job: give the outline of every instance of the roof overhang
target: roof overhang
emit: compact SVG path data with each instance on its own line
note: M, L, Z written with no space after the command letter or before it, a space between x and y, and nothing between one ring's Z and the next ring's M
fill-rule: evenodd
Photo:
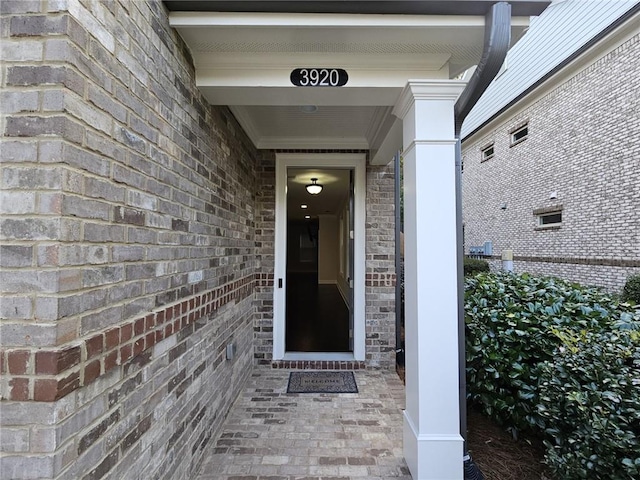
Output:
M398 127L390 112L408 79L447 79L455 77L477 62L482 54L486 11L495 2L491 1L306 1L183 1L169 0L164 2L170 11L170 25L178 30L191 51L196 69L196 84L212 105L228 105L258 148L346 148L379 150L383 142L393 144L398 141ZM348 72L349 80L345 86L337 88L324 87L304 88L291 85L291 70L304 67L341 68ZM512 39L517 40L529 25L529 15L541 11L549 2L516 1L512 21ZM319 106L318 115L302 115L300 106Z
M362 14L443 15L465 15L484 16L497 0L354 0L335 0L331 1L317 0L306 1L290 0L271 1L267 0L163 0L169 11L265 12L278 13L339 13ZM534 16L539 15L551 1L510 0L513 16Z
M640 3L636 3L613 21L602 28L595 35L589 36L580 22L579 33L584 43L576 43L575 38L564 43L570 47L562 56L558 56L558 51L553 44L547 44L542 48L538 47L541 38L545 38L545 30L531 31L529 35L535 35L535 40L530 36L526 45L522 44L511 52L514 56L509 61L512 76L506 74L495 80L488 91L478 112L470 122L464 125L461 139L463 144L481 137L517 112L530 107L530 105L573 77L606 54L617 48L621 44L640 32ZM545 49L553 51L556 61L551 60L545 68L540 65L539 58L544 58L547 62L550 56ZM556 20L546 28L557 28Z

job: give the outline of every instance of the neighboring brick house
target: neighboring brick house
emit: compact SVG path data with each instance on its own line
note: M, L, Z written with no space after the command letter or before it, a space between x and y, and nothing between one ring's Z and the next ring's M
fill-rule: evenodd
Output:
M498 76L466 120L463 130L463 210L466 254L473 248L492 241L493 252L489 258L493 268L500 268L501 252L513 250L515 271L557 276L584 284L600 286L615 292L620 291L629 275L640 273L640 56L640 8L637 2L593 2L567 1L554 3L533 23L528 32L507 56L505 72Z
M404 180L415 194L405 199L407 256L414 276L407 289L407 356L407 400L405 435L409 468L445 472L462 470L462 439L459 434L455 192L454 103L466 85L454 78L480 59L489 0L462 2L339 2L340 14L328 15L337 2L245 2L132 0L4 0L0 2L2 117L0 224L0 392L1 478L76 479L191 479L253 368L395 368L394 169L389 160L404 145L405 164L414 167ZM344 284L353 289L351 346L347 352L286 352L282 294L287 272L282 236L291 169L318 169L332 180L324 169L346 169L353 174L348 219L341 224ZM340 67L351 75L346 88L296 88L289 76L294 67ZM512 12L512 30L517 37L548 2L515 0ZM441 236L416 228L423 206L435 205ZM247 6L248 12L176 12L180 9L222 9ZM435 422L419 421L418 409L434 410ZM404 15L379 15L378 5ZM334 68L329 81L338 83L340 71ZM435 260L420 252L439 251Z

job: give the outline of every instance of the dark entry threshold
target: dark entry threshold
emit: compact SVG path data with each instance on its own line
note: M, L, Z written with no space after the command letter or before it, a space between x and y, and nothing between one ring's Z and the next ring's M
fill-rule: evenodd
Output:
M295 273L289 273L287 281L286 345L286 350L290 352L349 352L349 311L336 285L317 285L317 274Z

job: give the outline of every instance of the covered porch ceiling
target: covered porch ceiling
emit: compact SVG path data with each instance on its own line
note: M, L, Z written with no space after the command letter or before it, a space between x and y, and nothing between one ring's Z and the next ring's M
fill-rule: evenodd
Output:
M408 79L448 79L456 77L479 61L483 49L485 13L494 2L453 0L445 2L425 1L335 1L331 2L317 1L164 1L170 12L170 25L177 29L191 51L195 64L197 85L212 105L228 105L257 148L280 149L368 149L373 163L387 163L401 144L401 125L390 113ZM338 68L346 70L349 81L342 87L302 87L291 84L290 73L296 68ZM518 40L529 24L529 15L540 13L549 2L514 1L512 5L512 40Z

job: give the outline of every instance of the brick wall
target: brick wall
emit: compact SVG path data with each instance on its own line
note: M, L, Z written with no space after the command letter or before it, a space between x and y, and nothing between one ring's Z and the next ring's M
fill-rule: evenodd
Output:
M277 368L315 368L324 369L395 368L395 252L394 173L393 164L382 166L367 165L366 218L366 274L365 287L366 345L365 362L301 361L288 361L272 362L273 340L273 263L275 218L275 152L262 152L262 158L260 168L256 220L257 263L261 273L255 288L256 314L255 358L258 364L271 365ZM359 150L317 150L291 150L286 152L311 153L367 153Z
M598 286L614 292L619 292L629 275L640 274L640 267L629 267L597 264L585 258L581 264L579 259L568 259L565 263L556 258L542 259L547 261L532 261L524 257L514 259L514 273L527 273L544 276L551 275L559 277L569 281L591 286ZM488 259L492 271L502 270L502 261L496 257Z
M205 447L214 436L254 364L272 361L275 152L256 151L227 108L210 107L195 87L193 61L180 38L170 27L161 1L1 1L2 79L0 238L0 297L2 349L0 353L1 439L0 473L3 478L193 478ZM394 367L393 173L390 167L367 167L367 367ZM226 360L226 345L236 345L236 358Z
M275 229L275 156L274 152L263 151L258 174L259 183L257 196L256 217L256 262L260 276L255 287L256 318L254 327L255 333L254 355L256 363L263 365L271 364L273 348L273 297L274 275Z
M257 196L261 158L226 108L211 108L195 87L193 66L185 46L169 26L163 4L153 1L37 1L1 1L2 69L2 171L0 276L3 350L0 356L2 408L1 478L190 478L252 367L256 296L263 293L255 271L269 262L256 254L256 241L269 243L254 227L264 202ZM226 361L224 348L231 342L237 346L236 358Z
M515 270L565 277L571 280L619 291L628 275L640 272L640 140L640 128L637 64L640 60L640 37L636 35L577 74L481 136L477 136L464 144L463 204L465 229L465 249L492 240L495 255L505 249L513 249ZM538 229L534 210L562 205L562 226L558 229ZM529 125L529 139L510 147L509 131L527 120ZM481 148L494 141L495 157L481 163Z
M366 236L366 354L367 363L384 368L395 368L395 284L396 280L395 269L395 251L394 164L383 166L367 165Z

